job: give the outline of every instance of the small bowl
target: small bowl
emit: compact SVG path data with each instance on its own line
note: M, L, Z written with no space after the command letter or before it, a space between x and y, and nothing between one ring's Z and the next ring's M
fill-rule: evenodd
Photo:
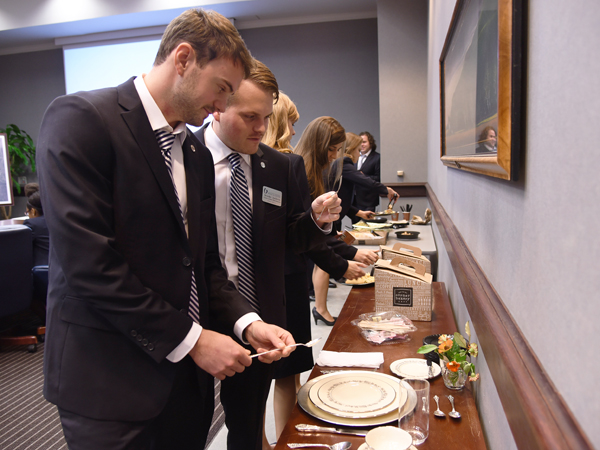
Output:
M412 437L408 432L397 427L389 426L382 426L370 430L366 435L365 440L369 448L373 450L408 450L413 442Z
M365 219L365 222L378 223L385 223L387 222L387 218L383 217L375 217L371 219Z
M414 240L418 239L420 232L416 231L403 230L401 231L396 231L395 233L398 239L401 239Z

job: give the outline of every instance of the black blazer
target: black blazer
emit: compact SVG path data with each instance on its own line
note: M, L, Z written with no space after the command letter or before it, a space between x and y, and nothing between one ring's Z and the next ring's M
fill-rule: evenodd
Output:
M371 207L379 204L379 198L380 194L371 187L367 186L357 186L355 194L355 205L360 209L364 209L364 207ZM364 175L376 182L380 182L380 154L373 149L369 155L363 163L360 170Z
M251 156L253 201L253 249L255 269L255 283L261 310L261 318L267 322L286 327L285 304L285 249L298 253L305 252L327 239L327 235L318 228L311 217L310 204L306 209L303 196L299 189L295 173L287 156L261 143L257 152ZM278 206L263 201L263 190L267 187L282 192L282 204ZM208 124L194 134L204 144L204 131Z
M49 234L47 225L44 216L40 216L28 219L23 222L23 224L29 227L32 231L33 255L33 266L48 265L49 243Z
M201 326L210 328L217 323L231 330L236 320L252 309L229 281L219 259L214 214L214 171L210 152L189 132L183 146L187 183L189 239L185 232L172 182L140 99L131 79L117 87L59 97L51 103L43 119L38 141L37 161L41 195L50 234L50 259L44 393L48 400L67 410L96 419L138 421L153 418L163 409L171 390L176 365L166 360L166 356L182 342L193 324L188 315L192 267L195 271L200 305Z

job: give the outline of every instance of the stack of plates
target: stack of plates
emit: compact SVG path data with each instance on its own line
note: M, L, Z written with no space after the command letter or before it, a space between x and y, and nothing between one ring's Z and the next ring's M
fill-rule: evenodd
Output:
M401 387L398 379L392 376L376 372L362 371L344 371L324 375L308 381L300 390L298 394L298 403L307 413L319 419L335 424L349 426L375 426L397 421L399 408L407 402L407 392L405 388Z

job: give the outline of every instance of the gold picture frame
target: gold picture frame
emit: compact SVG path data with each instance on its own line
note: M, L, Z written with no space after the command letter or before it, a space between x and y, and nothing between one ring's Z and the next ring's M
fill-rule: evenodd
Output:
M440 58L441 149L441 162L449 167L512 181L517 180L524 125L522 81L524 68L524 0L458 0L452 18ZM494 136L497 142L495 148L493 144Z

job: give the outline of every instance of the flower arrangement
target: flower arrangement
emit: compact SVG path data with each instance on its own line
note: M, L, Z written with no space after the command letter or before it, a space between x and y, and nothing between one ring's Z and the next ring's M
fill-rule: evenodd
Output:
M424 345L418 349L418 354L425 354L434 351L439 355L442 371L446 385L450 388L462 388L464 385L464 381L461 382L461 374L464 380L464 374L468 375L469 381L477 381L479 378L479 374L475 372L475 367L474 363L470 362L470 357L476 357L478 354L478 346L474 343L469 343L460 333L455 332L453 336L444 334L439 337L437 346L433 344ZM465 326L465 332L470 340L470 332L469 321ZM443 370L447 367L447 371Z

